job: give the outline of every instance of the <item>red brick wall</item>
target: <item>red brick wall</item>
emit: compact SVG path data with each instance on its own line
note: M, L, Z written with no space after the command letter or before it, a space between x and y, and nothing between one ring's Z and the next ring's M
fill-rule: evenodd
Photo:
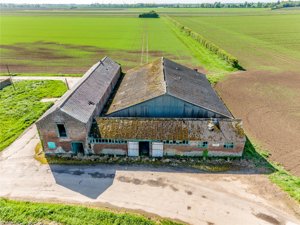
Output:
M61 149L66 152L71 152L71 142L82 142L85 148L87 132L84 124L65 114L59 111L56 111L36 123L42 143L44 151L46 152L51 152L55 153L57 150ZM65 126L67 134L67 138L63 138L59 137L56 123L63 123ZM48 149L48 142L56 142L56 149Z
M127 148L127 144L112 144L102 143L100 144L96 144L92 145L92 148L95 154L104 154L104 152L112 152L108 154L112 154L116 153L116 154L122 150L124 154L128 155L127 154L128 150Z

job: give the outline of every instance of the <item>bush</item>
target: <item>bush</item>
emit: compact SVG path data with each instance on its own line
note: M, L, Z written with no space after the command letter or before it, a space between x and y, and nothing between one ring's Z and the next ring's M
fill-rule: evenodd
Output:
M153 11L151 11L147 13L143 13L139 15L139 18L159 18L159 16L156 12L152 10Z

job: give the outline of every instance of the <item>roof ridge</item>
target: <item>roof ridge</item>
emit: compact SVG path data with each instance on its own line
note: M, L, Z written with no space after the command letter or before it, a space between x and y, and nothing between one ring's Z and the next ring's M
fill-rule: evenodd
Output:
M84 74L79 82L70 90L70 94L66 96L66 97L61 103L59 107L62 108L64 106L68 99L70 99L79 87L89 78L102 63L106 58L107 60L107 56L106 56L101 59L101 60L96 63Z
M165 59L166 58L162 57L162 68L163 78L164 82L165 94L167 94L167 85L168 87L165 74L165 67L164 63Z

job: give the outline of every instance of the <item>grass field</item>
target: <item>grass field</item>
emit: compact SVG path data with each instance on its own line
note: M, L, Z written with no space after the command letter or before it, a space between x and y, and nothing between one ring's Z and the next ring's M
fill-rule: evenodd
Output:
M249 70L293 71L298 70L300 63L300 25L300 10L298 10L293 10L291 14L271 14L267 13L262 15L248 15L238 16L226 15L212 16L190 17L173 17L179 22L191 28L195 31L201 34L238 58L242 66ZM298 14L294 14L295 11L298 11Z
M197 60L190 56L189 50L181 41L176 38L168 27L161 19L153 20L143 20L135 18L125 17L87 17L73 16L69 17L61 16L44 16L38 20L33 16L1 16L2 29L1 38L1 65L8 64L13 68L11 72L38 72L47 73L51 72L56 73L82 73L91 65L106 55L108 55L122 64L127 68L133 67L162 56L174 58L182 62L190 62L190 64L197 64ZM1 68L4 73L6 68ZM17 60L19 65L15 65Z
M39 118L53 103L49 102L41 102L40 100L44 98L49 98L60 97L66 91L66 87L64 83L60 81L21 81L14 84L16 89L15 91L12 85L6 87L0 91L0 137L0 151L2 150L14 141L22 132Z
M0 42L0 72L5 75L6 71L6 64L8 64L12 73L28 73L47 74L51 73L64 74L82 74L91 65L106 55L108 55L122 64L125 70L153 60L158 57L167 57L192 67L202 67L212 72L222 72L231 71L231 68L204 48L197 47L189 40L176 34L164 18L158 19L140 19L136 18L138 12L130 12L130 16L115 16L112 14L105 17L103 16L86 15L79 11L68 16L61 15L54 12L47 12L40 16L38 20L30 13L23 13L17 14L13 12L5 13L0 16L1 29Z
M115 225L119 224L126 225L179 225L182 224L165 219L154 218L150 219L140 215L127 213L119 213L110 211L77 206L73 206L58 204L36 203L24 202L2 199L0 199L0 222L11 222L19 224L50 224L50 223L70 225L92 225L96 224L111 225Z

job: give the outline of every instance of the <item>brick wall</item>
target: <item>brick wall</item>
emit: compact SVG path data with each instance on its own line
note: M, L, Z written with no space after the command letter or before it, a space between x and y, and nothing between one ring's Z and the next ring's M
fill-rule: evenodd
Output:
M100 144L94 144L92 145L92 149L95 155L96 154L101 154L118 155L127 155L128 150L127 148L127 144L112 144L102 143Z
M86 140L87 136L87 132L85 124L78 121L64 113L60 111L55 111L41 120L36 123L42 143L44 151L47 153L60 153L71 152L72 148L71 147L71 142L82 142L86 152L87 151ZM57 122L65 125L67 136L66 138L59 137L57 126ZM48 142L53 142L56 144L56 148L52 149L48 149Z

